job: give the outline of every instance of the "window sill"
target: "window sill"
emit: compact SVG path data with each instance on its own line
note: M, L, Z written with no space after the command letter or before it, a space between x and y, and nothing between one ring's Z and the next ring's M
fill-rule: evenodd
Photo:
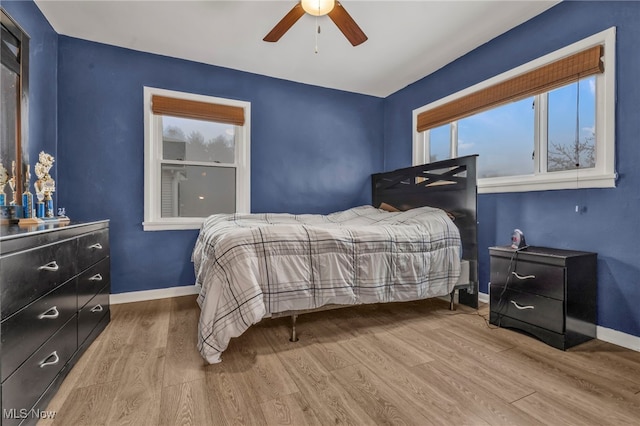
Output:
M144 231L156 231L179 230L198 230L201 228L204 218L188 218L190 219L169 220L147 221L142 223Z
M478 193L496 193L521 192L573 189L596 188L615 188L617 173L607 174L598 174L586 172L578 172L577 177L575 171L569 172L559 172L551 174L539 175L533 175L513 177L489 178L478 179Z

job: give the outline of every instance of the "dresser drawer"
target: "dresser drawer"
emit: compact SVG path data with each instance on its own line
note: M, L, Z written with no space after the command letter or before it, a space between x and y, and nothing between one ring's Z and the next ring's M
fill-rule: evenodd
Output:
M512 263L509 259L501 257L491 257L491 283L503 286L508 280L510 289L526 292L561 300L565 300L565 268L558 266L554 266L533 262L519 260L515 259Z
M564 333L564 302L558 300L518 291L509 288L503 292L504 288L491 284L490 299L491 312L506 316L559 333Z
M76 291L76 280L71 280L27 306L2 322L0 332L2 343L1 361L2 365L1 378L2 382L26 359L41 345L48 339L77 312Z
M79 272L75 257L77 240L68 240L58 243L4 256L0 260L0 301L1 319L6 318L26 305L52 290L75 275Z
M78 239L77 256L79 266L79 270L83 270L99 261L109 255L110 248L109 245L109 236L108 229L94 232L82 236Z
M57 333L19 367L2 385L2 410L17 409L30 409L39 398L43 392L61 370L77 349L76 328L76 318L75 314Z
M110 283L110 258L105 258L78 276L77 295L78 293L78 309L82 309L107 283Z
M110 285L106 284L85 306L78 312L78 341L79 345L82 345L84 341L102 318L106 315L110 315L109 306Z

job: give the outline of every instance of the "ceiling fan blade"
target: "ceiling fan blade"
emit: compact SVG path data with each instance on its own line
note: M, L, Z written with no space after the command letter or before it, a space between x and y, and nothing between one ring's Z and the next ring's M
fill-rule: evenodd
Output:
M368 38L342 5L340 2L336 1L336 5L328 14L330 18L354 47L366 41Z
M305 13L299 1L275 26L264 38L263 40L267 42L275 42L279 40Z

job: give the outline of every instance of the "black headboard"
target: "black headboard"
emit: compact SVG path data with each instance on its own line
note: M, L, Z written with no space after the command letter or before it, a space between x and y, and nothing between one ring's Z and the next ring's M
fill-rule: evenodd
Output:
M467 290L459 290L459 303L478 308L478 269L477 216L477 202L476 155L472 155L376 174L372 174L372 203L377 207L383 202L402 210L425 206L437 207L449 212L455 216L454 223L459 227L463 248L463 258L470 261L470 274L471 282Z

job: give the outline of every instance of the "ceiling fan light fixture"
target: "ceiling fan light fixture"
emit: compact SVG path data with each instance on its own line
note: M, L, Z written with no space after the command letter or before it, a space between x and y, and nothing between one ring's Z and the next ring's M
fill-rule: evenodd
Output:
M304 11L309 14L315 16L322 16L327 14L332 11L335 6L335 0L301 0L301 5Z

